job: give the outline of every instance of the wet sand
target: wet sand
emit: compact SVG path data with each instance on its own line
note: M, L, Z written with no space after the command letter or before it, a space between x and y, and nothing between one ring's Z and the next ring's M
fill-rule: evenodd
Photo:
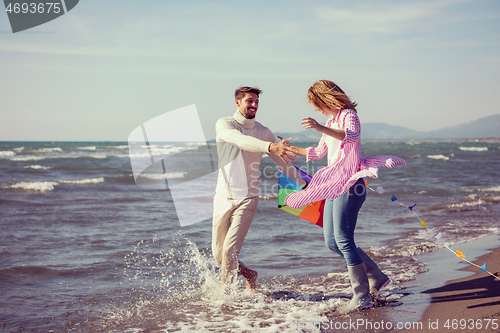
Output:
M403 284L403 292L409 293L398 301L381 307L357 312L342 316L332 316L330 323L324 325L323 332L358 332L362 333L383 332L500 332L500 280L458 258L447 249L444 249L418 256L418 260L427 264L429 271L418 276L417 279ZM480 266L487 262L487 271L500 276L500 235L492 235L487 237L450 247L454 250L458 249L462 250L468 260Z
M445 285L424 290L422 293L429 295L431 304L425 311L421 320L422 328L405 330L405 332L500 332L500 280L480 270L476 267L471 265L460 270L473 273L473 275L449 281ZM488 271L500 277L500 248L496 248L489 253L481 256L475 260L471 261L480 266L486 262Z

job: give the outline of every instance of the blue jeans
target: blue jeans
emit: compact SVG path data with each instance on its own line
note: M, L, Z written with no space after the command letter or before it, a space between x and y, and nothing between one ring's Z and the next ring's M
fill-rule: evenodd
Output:
M323 227L325 243L328 248L344 257L348 266L353 266L363 262L360 256L354 241L354 231L356 224L359 210L366 198L366 190L363 178L361 178L350 188L348 192L341 196L334 199L328 199L325 201L323 221Z

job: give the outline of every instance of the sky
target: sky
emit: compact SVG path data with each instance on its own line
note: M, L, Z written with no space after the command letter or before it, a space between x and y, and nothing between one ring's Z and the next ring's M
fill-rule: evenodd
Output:
M234 90L240 86L256 86L262 89L257 120L275 132L302 132L301 119L310 116L323 123L327 120L306 103L306 90L318 79L335 81L358 105L358 114L362 123L378 122L426 131L462 124L490 115L499 114L498 92L500 87L500 0L358 1L238 1L82 0L71 11L52 21L25 31L12 33L6 12L0 14L0 141L126 141L133 130L142 124L164 113L195 104L207 141L214 138L216 120L235 113Z

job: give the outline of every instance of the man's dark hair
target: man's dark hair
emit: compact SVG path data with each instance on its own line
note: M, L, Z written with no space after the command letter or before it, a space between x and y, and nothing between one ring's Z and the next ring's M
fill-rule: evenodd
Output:
M254 93L258 96L263 92L259 89L255 87L250 87L244 86L246 87L241 87L235 90L235 100L239 100L243 98L244 97L246 93Z

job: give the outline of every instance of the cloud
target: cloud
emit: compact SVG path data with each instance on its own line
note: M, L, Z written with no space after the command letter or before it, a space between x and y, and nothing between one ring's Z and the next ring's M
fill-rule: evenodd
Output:
M442 0L442 1L382 4L370 2L347 9L336 7L320 7L316 9L316 16L331 25L331 27L340 32L351 34L375 33L384 34L398 33L417 22L422 22L439 14L448 7L463 1L458 1Z
M289 9L289 15L283 15L281 6L270 5L255 15L241 15L241 8L233 3L191 4L175 3L171 4L155 3L153 8L145 12L140 10L135 13L136 6L131 6L126 12L123 8L113 11L112 19L103 15L110 12L109 7L91 12L87 5L80 6L78 10L50 26L57 31L56 38L24 38L0 40L0 50L12 53L39 54L102 58L133 59L143 59L147 62L160 60L173 61L177 64L200 65L208 62L217 64L225 62L230 69L238 64L247 63L266 65L305 65L311 61L311 54L304 58L301 53L308 52L303 46L307 37L304 31L309 31L313 17L309 8L305 11L301 11L294 7ZM303 13L302 19L297 18Z

